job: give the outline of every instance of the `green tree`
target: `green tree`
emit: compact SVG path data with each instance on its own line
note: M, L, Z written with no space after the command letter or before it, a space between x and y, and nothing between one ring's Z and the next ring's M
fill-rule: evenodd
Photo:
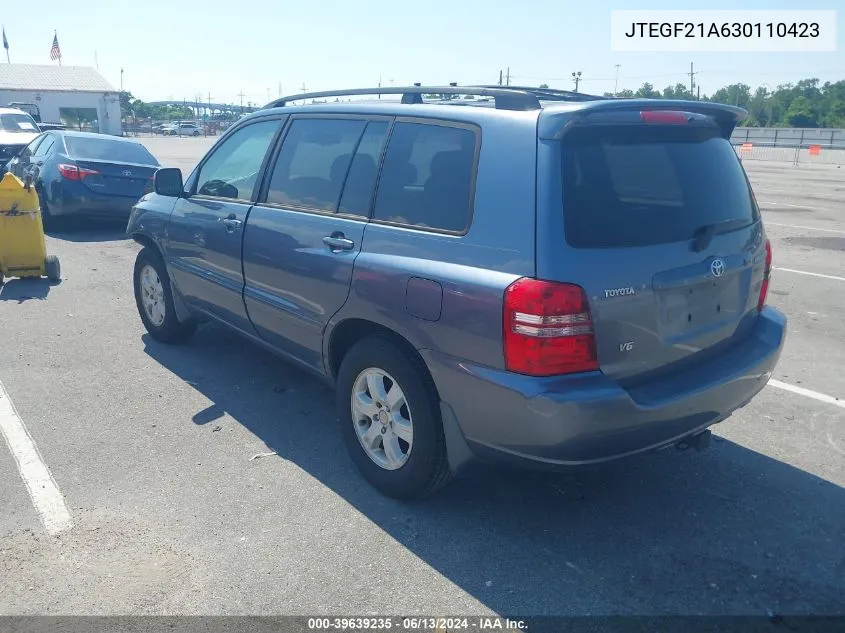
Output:
M634 95L639 98L660 98L661 94L655 90L653 84L646 82L638 89Z
M785 115L785 121L789 127L793 127L810 128L819 127L817 114L810 99L809 99L802 94L792 101Z
M678 83L674 86L668 86L664 89L662 94L663 98L670 99L689 100L694 98L694 97L687 87L683 83Z
M549 85L545 83L541 83L539 86L540 89L548 89L549 87Z
M711 101L731 105L736 105L746 109L751 99L751 87L745 84L739 83L727 86L716 91L709 100Z

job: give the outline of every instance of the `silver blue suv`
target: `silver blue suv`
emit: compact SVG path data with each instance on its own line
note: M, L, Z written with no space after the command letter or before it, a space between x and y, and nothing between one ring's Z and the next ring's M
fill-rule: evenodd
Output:
M339 425L354 464L371 484L388 496L412 497L438 490L459 469L477 459L549 467L593 464L675 444L704 448L711 427L748 403L766 384L779 357L786 333L785 316L766 305L772 254L750 183L728 139L743 110L705 102L599 99L562 91L452 86L318 92L282 99L239 121L212 148L185 181L178 169L159 169L154 191L137 202L127 232L142 245L134 270L134 290L141 319L153 338L171 343L187 341L200 321L215 321L324 378L336 387ZM401 99L292 106L293 101L377 94L401 94Z

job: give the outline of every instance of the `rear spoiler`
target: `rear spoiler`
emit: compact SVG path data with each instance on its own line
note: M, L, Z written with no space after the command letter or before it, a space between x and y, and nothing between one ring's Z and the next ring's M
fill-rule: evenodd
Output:
M560 140L574 125L596 122L606 119L607 123L619 122L620 115L627 113L651 111L679 111L710 118L718 126L723 137L729 139L736 125L747 116L747 111L739 107L708 102L676 100L638 99L608 100L548 107L541 112L538 123L538 137L545 140Z

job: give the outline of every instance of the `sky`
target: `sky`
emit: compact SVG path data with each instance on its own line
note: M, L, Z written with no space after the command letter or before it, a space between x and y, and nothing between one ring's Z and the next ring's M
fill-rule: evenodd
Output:
M469 0L339 0L202 0L144 0L138 3L104 2L89 10L68 10L67 0L40 0L36 10L16 10L16 3L5 2L0 16L9 43L11 63L53 64L48 53L56 30L65 65L94 66L117 88L123 87L144 101L195 99L197 93L215 102L263 104L282 93L376 86L380 80L386 85L469 83L497 83L500 71L510 69L512 85L537 85L544 82L555 88L573 89L571 72L582 71L581 92L613 92L618 69L618 89L636 89L647 80L660 89L679 82L688 85L690 62L694 63L702 94L710 94L723 85L739 82L770 87L810 77L833 81L845 79L845 7L840 0L813 0L801 3L785 0L737 0L730 2L684 0L639 2L550 0L487 1ZM800 9L837 9L838 52L832 53L618 53L610 51L610 10L617 9Z

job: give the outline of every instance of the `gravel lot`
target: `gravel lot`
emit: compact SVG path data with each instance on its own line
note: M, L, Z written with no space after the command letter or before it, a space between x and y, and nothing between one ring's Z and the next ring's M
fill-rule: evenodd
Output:
M704 453L665 451L592 472L569 475L480 470L424 504L404 504L378 496L353 470L334 425L331 391L303 373L217 327L205 325L187 347L166 347L145 335L132 297L131 276L137 245L122 238L123 225L86 227L48 237L48 249L62 260L63 282L10 280L0 292L0 378L65 499L74 526L55 537L45 532L9 451L0 441L0 614L658 614L845 614L845 410L842 399L827 402L779 387L769 387L750 405L714 429L716 442ZM845 168L746 161L773 245L775 266L770 301L790 317L789 339L774 378L787 385L845 399L845 325L842 314L845 285ZM163 163L188 171L214 139L143 139ZM279 455L251 460L264 451Z

